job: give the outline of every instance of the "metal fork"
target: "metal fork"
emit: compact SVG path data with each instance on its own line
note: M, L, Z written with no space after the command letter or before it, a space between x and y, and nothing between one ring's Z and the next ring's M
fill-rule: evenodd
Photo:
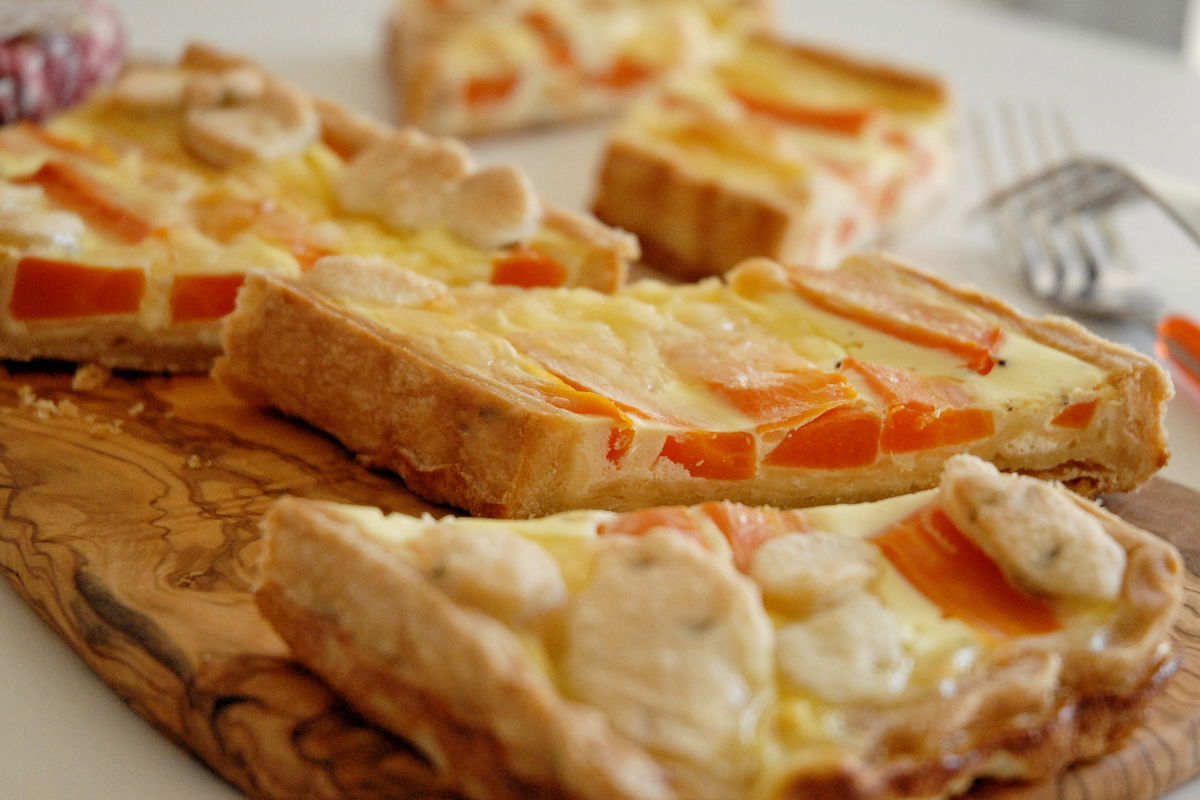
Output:
M1074 134L1062 110L1031 107L1022 116L1009 104L1000 109L997 148L980 113L972 118L975 147L987 195L978 209L989 217L1003 256L1021 273L1030 292L1073 314L1094 319L1132 318L1154 327L1158 354L1174 363L1200 387L1200 326L1184 315L1163 315L1164 304L1134 265L1110 215L1118 207L1141 199L1155 204L1200 245L1200 190L1174 179L1118 162L1080 155ZM1008 172L1016 178L1001 186L1001 152L1006 153Z

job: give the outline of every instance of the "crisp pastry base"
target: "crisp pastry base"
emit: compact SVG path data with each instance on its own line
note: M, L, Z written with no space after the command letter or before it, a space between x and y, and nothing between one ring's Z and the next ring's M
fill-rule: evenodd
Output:
M34 328L18 334L0 330L0 352L6 360L29 361L45 358L82 363L92 363L115 369L127 369L148 372L194 373L207 371L221 351L217 325L213 323L185 323L173 326L171 330L150 331L133 320L111 319L62 326Z
M257 600L264 615L304 662L375 723L415 743L458 789L476 798L503 800L532 797L643 800L684 797L731 798L738 794L678 765L660 763L612 729L591 710L561 696L507 628L479 612L453 603L429 578L323 503L290 499L277 504L265 521L268 541ZM1081 499L1129 555L1122 605L1105 648L1056 646L1053 635L995 645L978 671L948 694L939 693L894 708L846 709L844 726L856 744L829 748L788 772L771 797L870 800L944 797L963 792L978 779L1015 780L1040 779L1116 748L1138 720L1138 712L1160 689L1176 665L1165 642L1179 591L1180 561L1169 546ZM278 531L287 531L287 549L272 542Z

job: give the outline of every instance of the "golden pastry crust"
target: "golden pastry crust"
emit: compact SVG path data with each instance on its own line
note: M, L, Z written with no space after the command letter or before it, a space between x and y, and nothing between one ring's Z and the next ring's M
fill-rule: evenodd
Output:
M477 513L505 515L513 481L526 485L579 480L588 467L581 454L594 451L610 435L603 419L581 423L577 416L545 404L535 405L508 384L464 373L453 361L438 357L419 336L408 337L355 318L312 289L260 274L250 276L240 296L237 314L242 322L225 327L223 353L212 374L249 401L277 407L339 437L365 463L395 470L413 491L435 501L473 508ZM278 340L290 354L304 353L303 367L264 346Z
M783 430L749 424L739 436L755 439L759 467L735 476L688 467L665 452L672 427L632 422L632 446L618 458L612 457L620 423L604 411L575 413L558 390L532 390L524 356L504 337L484 333L456 312L440 318L438 329L484 354L470 365L440 344L440 334L393 313L385 325L350 298L330 299L303 283L265 275L251 276L223 330L225 352L213 374L251 401L274 406L333 434L367 463L396 471L413 490L429 499L493 517L531 517L572 508L625 509L722 497L742 502L790 507L871 500L934 486L946 455L964 449L1007 469L1060 480L1087 494L1133 489L1167 460L1163 413L1171 389L1168 377L1150 358L1101 339L1065 319L1030 319L997 301L876 255L849 261L842 270L862 273L900 298L919 290L978 316L1028 345L1019 364L998 367L990 379L1020 384L1022 373L1035 380L1038 359L1053 356L1080 369L1079 385L1063 384L1061 394L1013 411L996 399L991 431L953 446L920 447L837 468L771 462L764 457ZM766 264L749 264L732 278L769 300L793 295L782 269ZM1083 427L1061 427L1050 422L1058 410L1081 397L1095 402L1093 420ZM626 363L628 352L619 352L623 372L653 375L653 365ZM563 356L583 365L594 357L587 343ZM476 294L462 302L486 307L509 296ZM884 357L893 339L879 339L876 358ZM545 298L571 306L571 296L554 292ZM1026 399L1019 386L1004 390L1017 403ZM787 315L780 329L807 324ZM740 304L730 295L709 308ZM615 298L639 297L637 284ZM550 369L572 369L565 361Z
M663 756L653 738L639 743L612 718L563 689L561 656L552 655L554 668L531 656L527 636L562 637L502 624L487 613L460 605L404 554L408 541L374 533L384 529L333 504L294 499L280 500L263 521L266 543L257 598L260 608L301 660L372 720L418 745L460 790L473 797L760 798L836 797L863 800L909 797L941 798L964 792L975 779L1019 780L1044 778L1115 748L1136 724L1140 707L1159 690L1174 668L1167 636L1181 595L1181 562L1172 547L1084 500L1073 498L1081 513L1096 519L1126 554L1128 566L1120 595L1103 626L1108 635L1099 649L1085 622L1082 628L987 642L966 674L901 701L840 705L836 737L791 756L762 745L762 773L741 783L719 778L714 765L685 763ZM554 617L539 630L560 631ZM580 600L575 599L561 611L569 617Z
M815 47L759 36L750 38L741 55L642 101L609 135L591 207L600 219L639 235L647 262L685 280L722 273L749 257L762 256L785 262L830 265L852 250L880 241L928 210L947 191L953 158L948 116L950 100L945 84L934 76ZM758 83L811 87L811 99L755 94L759 89L731 68L757 51L766 52L783 76L757 75Z
M451 282L540 280L615 291L638 252L635 239L587 217L544 205L523 173L506 165L477 168L462 143L391 128L327 99L311 97L243 56L203 44L192 44L174 64L133 63L109 90L41 127L28 124L0 131L0 206L0 358L58 358L150 371L205 371L219 351L218 319L231 309L240 279L251 268L299 276L321 255L382 253ZM421 160L453 161L459 172L443 181ZM413 194L438 213L415 219L404 199ZM72 283L72 292L52 291L49 286Z

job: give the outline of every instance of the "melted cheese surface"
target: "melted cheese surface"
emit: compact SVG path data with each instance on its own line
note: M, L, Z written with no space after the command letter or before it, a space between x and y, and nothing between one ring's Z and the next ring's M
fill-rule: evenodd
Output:
M772 420L734 405L712 385L751 386L762 380L786 379L798 370L827 375L833 385L844 385L848 403L860 402L884 415L889 405L856 373L843 367L848 359L885 365L917 379L946 382L962 391L972 407L991 413L998 428L1011 413L1043 420L1052 436L1050 421L1066 404L1103 396L1106 373L1099 367L1007 328L995 353L997 364L985 375L964 365L962 357L939 347L915 343L818 307L787 288L746 286L735 276L729 285L714 278L694 285L676 286L643 279L612 296L580 289L517 291L484 286L454 289L454 307L441 310L352 305L355 311L387 326L439 344L431 345L480 377L516 376L518 384L548 376L615 401L626 412L635 431L699 430L725 432L748 431L777 442L786 427L770 426Z

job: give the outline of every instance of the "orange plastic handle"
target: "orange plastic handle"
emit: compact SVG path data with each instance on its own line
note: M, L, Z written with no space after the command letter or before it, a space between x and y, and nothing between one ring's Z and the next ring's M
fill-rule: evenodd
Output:
M1175 365L1183 375L1189 379L1195 388L1200 389L1200 324L1190 318L1180 315L1168 315L1161 320L1157 329L1157 351L1159 356Z

